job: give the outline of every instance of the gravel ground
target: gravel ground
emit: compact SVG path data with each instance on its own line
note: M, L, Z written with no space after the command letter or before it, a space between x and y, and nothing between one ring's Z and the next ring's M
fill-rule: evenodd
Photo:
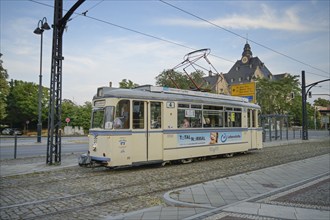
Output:
M162 196L166 192L173 189L254 170L330 153L329 140L317 142L310 142L299 144L265 148L260 151L252 152L246 155L240 154L230 158L216 158L185 164L179 164L162 167L156 166L144 166L113 170L102 168L82 168L77 166L46 172L35 173L1 178L0 187L0 219L50 219L96 219L111 215L115 215L163 204ZM0 163L13 163L9 159ZM68 156L76 159L76 154ZM44 158L33 158L37 161ZM27 160L21 159L22 164Z

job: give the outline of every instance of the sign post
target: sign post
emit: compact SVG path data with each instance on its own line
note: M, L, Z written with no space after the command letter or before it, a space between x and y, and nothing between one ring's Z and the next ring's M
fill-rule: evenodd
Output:
M67 127L69 122L70 122L70 118L67 117L65 120L67 124Z

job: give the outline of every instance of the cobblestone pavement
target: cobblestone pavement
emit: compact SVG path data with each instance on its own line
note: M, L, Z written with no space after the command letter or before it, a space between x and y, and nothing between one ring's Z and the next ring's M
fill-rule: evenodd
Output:
M304 184L300 184L296 187L287 187L290 188L279 193L273 193L274 195L263 196L263 199L258 198L247 201L225 208L223 208L219 214L212 215L209 217L203 219L207 220L227 220L231 219L236 220L245 220L254 219L261 220L265 219L269 220L278 219L298 219L319 220L323 219L326 220L330 219L330 206L329 202L330 194L330 178L329 173Z
M215 158L188 164L175 164L164 167L152 166L144 166L113 170L102 168L83 168L76 166L50 170L46 172L39 172L13 176L1 177L0 188L0 219L98 219L106 217L153 207L160 205L166 207L162 198L165 193L173 189L187 186L246 172L325 154L330 153L329 139L318 142L308 142L301 144L276 146L244 155L237 155L232 158ZM8 165L13 161L1 161L0 165ZM204 211L201 208L195 212ZM74 158L76 155L68 155ZM39 161L39 157L33 160Z

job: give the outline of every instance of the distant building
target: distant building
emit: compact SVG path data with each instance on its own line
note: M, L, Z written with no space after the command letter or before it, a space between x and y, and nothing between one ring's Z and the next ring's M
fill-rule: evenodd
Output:
M326 130L330 128L329 124L330 120L330 106L326 107L320 106L315 106L316 109L314 110L318 110L321 116L321 128L324 128Z
M237 84L242 84L255 81L259 78L265 78L277 80L284 77L288 76L290 74L286 73L277 75L273 75L269 69L265 65L258 57L254 57L250 46L247 41L243 50L241 59L236 61L236 62L231 68L228 73L222 74L210 75L204 78L205 80L212 89L213 92L217 93L226 94L230 94L230 86Z

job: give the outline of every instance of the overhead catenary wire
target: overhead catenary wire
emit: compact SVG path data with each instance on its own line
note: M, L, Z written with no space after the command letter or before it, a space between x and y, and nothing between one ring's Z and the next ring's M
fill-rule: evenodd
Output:
M95 4L94 5L83 12L81 14L82 15L86 16L88 12L95 8L96 7L104 1L106 0L101 0ZM77 15L69 20L71 21L80 15L80 14L75 14Z
M122 29L138 34L151 38L158 40L175 45L188 49L193 50L197 50L197 49L183 44L166 39L150 34L130 28L120 25L94 17L87 15L87 12L94 8L98 5L104 1L105 0L102 0L96 4L86 11L82 13L73 13L77 15L73 18L75 18L79 16L85 17L96 21ZM187 11L169 3L165 1L161 0L158 0L161 2L179 10L196 18L206 22L216 27L228 32L241 38L245 39L247 38L243 36L227 29L211 22L201 17ZM249 42L251 42L264 48L297 62L324 73L329 74L329 73L321 69L304 62L285 54L275 50L269 47L255 41L249 38ZM210 55L228 62L234 63L236 62L225 58L211 53ZM41 2L34 0L29 0L29 1L42 5L53 8L54 6ZM322 77L328 77L323 75L315 73L308 72L308 73ZM66 11L68 10L62 9Z
M203 21L209 24L225 31L236 36L241 38L245 39L247 38L243 36L223 27L212 22L199 16L185 10L170 3L163 0L158 0L161 2L184 13ZM299 60L293 57L278 51L262 44L250 39L249 37L249 42L251 42L255 44L271 51L287 58L311 68L327 74L329 75L329 72L327 72L317 67L315 67L305 62ZM317 75L323 77L329 77L327 76L326 76L314 73L312 73L310 74Z
M183 44L166 39L150 34L140 31L130 28L107 21L94 17L87 15L86 11L82 13L78 13L74 12L75 15L77 15L73 18L80 16L94 20L98 22L104 23L108 25L109 25L125 30L138 34L151 38L165 42L171 44L185 48L191 50L197 50L197 49ZM219 59L221 59L228 62L235 63L235 61L213 54L210 54L210 55ZM28 0L30 1L39 4L49 7L53 8L53 6L45 3L39 2L35 0ZM87 10L88 11L92 10L91 9L91 8ZM74 19L70 19L71 22ZM66 11L68 10L62 9ZM97 3L100 4L101 2ZM104 0L102 0L103 3ZM95 6L91 7L94 8L94 7Z

